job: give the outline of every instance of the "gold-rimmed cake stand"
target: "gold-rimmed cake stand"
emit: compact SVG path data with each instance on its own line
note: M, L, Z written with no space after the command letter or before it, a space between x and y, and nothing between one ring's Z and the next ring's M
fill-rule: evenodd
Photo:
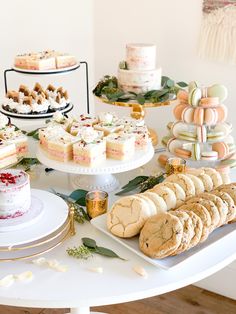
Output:
M146 112L146 108L152 108L166 106L170 105L173 101L174 100L168 100L163 102L153 103L145 103L142 105L138 103L134 103L128 102L129 103L123 102L111 101L103 97L97 97L101 102L112 105L117 106L124 107L128 107L132 108L132 110L130 114L132 118L137 119L143 119L145 116ZM157 145L158 143L158 137L157 133L154 129L150 128L148 128L149 132L149 135L152 141L153 146Z

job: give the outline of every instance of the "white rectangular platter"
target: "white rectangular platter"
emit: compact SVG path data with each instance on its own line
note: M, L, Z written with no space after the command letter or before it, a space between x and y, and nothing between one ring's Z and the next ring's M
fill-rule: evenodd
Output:
M220 241L222 242L222 247L224 248L224 244L227 240L227 236L229 236L232 232L236 232L236 223L229 224L221 227L217 229L212 233L210 235L206 241L187 251L178 255L161 259L153 259L145 255L140 251L139 247L138 236L129 239L125 239L117 237L111 234L108 230L106 224L106 218L107 214L104 214L95 218L91 220L92 225L107 235L127 248L148 262L152 264L157 267L167 270L184 263L186 260L204 250L207 257L207 249Z

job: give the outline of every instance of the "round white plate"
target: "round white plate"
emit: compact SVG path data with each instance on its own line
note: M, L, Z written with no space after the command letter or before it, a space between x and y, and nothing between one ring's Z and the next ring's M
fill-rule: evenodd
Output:
M146 151L139 150L141 151L137 150L131 159L124 161L111 159L107 159L98 166L94 167L87 167L81 166L72 161L66 162L60 162L49 158L44 150L38 145L37 157L41 163L45 165L50 168L67 173L78 174L94 175L109 174L119 173L127 171L138 168L145 164L151 160L154 154L154 150L152 145L150 142Z
M22 229L4 233L0 233L0 247L8 247L25 244L26 243L32 242L47 236L55 231L63 225L66 220L68 216L68 207L65 201L59 197L49 192L41 190L33 189L31 191L33 197L36 197L42 201L43 211L36 224L32 225Z
M7 232L21 229L36 223L43 213L44 207L42 201L37 197L33 195L31 195L31 205L29 211L24 214L24 215L11 219L0 219L0 233L3 232Z
M39 114L22 114L6 111L8 110L3 109L2 105L0 105L0 111L4 114L10 117L24 119L36 119L49 118L53 116L54 112ZM71 103L69 103L64 109L60 110L58 110L62 113L66 113L70 112L73 108L73 104Z
M69 67L57 69L43 70L36 70L24 69L13 66L12 69L17 72L25 74L45 74L43 75L50 74L56 74L69 72L78 69L80 67L80 63L78 63L74 65Z

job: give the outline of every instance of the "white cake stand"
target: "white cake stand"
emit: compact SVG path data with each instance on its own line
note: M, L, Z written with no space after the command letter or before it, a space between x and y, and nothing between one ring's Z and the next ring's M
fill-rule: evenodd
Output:
M38 147L37 156L40 162L48 167L53 169L71 174L71 183L73 188L79 188L87 190L101 190L109 192L114 191L119 185L117 178L112 174L120 173L132 170L142 166L151 160L154 154L154 150L152 145L150 142L146 150L135 151L134 156L130 159L126 161L115 160L111 159L107 159L103 162L97 167L87 167L81 166L77 164L72 161L66 162L61 162L50 159L47 154L40 146Z

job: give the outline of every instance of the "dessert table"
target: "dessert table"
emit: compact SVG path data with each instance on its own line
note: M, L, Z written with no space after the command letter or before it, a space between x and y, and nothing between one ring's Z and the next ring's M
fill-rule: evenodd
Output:
M185 286L201 280L217 272L235 260L236 256L236 247L231 244L236 242L236 232L232 233L226 241L209 248L207 256L203 251L187 260L184 266L179 266L167 271L155 267L96 229L89 222L82 224L76 224L76 235L71 237L60 246L42 256L48 259L56 259L60 264L68 266L68 270L64 272L59 272L52 269L34 264L30 260L1 263L0 272L0 279L9 274L19 274L26 271L32 271L33 279L27 282L16 282L10 287L0 287L0 304L5 305L28 307L65 308L71 308L71 314L90 314L89 307L127 302L162 294ZM96 240L97 244L111 249L127 261L95 255L87 260L76 259L68 256L66 252L66 248L81 245L81 237L89 237ZM67 192L74 190L69 187L70 181L69 175L61 172L55 171L46 174L43 166L39 166L35 177L30 183L33 188L48 190L53 187L56 191ZM159 170L156 162L157 154L152 161L143 167L135 170L118 175L120 183L124 183L142 172L149 174L154 170ZM140 276L133 269L136 265L144 268L148 274L147 278ZM110 204L115 200L114 194L109 194L109 200ZM100 273L93 271L101 266L104 272ZM236 177L236 173L232 171L232 179Z

